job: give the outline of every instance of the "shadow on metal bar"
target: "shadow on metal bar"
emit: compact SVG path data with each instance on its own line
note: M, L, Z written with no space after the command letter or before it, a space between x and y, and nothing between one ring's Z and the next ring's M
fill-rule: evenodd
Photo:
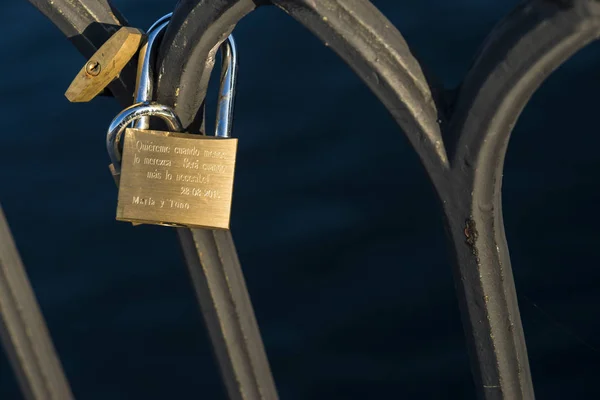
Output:
M524 2L493 30L464 81L456 100L447 116L443 110L448 100L430 88L431 77L426 76L401 35L385 17L367 0L271 0L305 26L344 59L384 104L407 136L422 162L440 198L449 237L454 249L455 277L465 330L469 344L475 381L479 396L484 399L533 399L534 395L502 219L501 198L502 169L510 133L526 103L547 76L570 56L600 35L600 4L592 0L530 0ZM230 232L179 230L180 238L230 398L273 399L277 398ZM203 102L217 49L241 18L266 1L240 0L181 0L175 11L161 48L158 89L158 101L175 107L187 129L196 130L203 122ZM108 38L110 29L95 37L87 30L90 25L124 23L107 1L80 0L71 13L72 2L31 0L69 37L82 36L73 43L86 55ZM118 84L128 89L112 91L122 103L130 102L130 80ZM223 283L234 278L235 285Z

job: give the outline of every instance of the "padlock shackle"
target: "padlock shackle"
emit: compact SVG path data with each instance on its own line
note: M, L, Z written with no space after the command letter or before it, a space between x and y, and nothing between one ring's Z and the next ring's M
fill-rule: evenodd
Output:
M229 35L226 41L224 41L220 48L222 61L221 66L221 74L219 100L217 106L217 117L215 129L215 137L230 137L232 128L234 100L235 100L235 90L238 67L237 58L237 50L233 35Z
M126 108L122 111L114 118L109 126L107 134L106 143L108 153L114 168L116 172L120 172L121 166L121 155L118 147L123 133L130 123L142 117L159 117L166 123L170 131L180 132L184 131L182 125L173 108L153 102L147 102L143 103L137 103Z
M153 87L152 55L153 54L152 50L155 44L157 37L161 34L170 21L166 21L148 33L146 45L146 50L144 53L140 70L138 88L135 101L136 103L141 102L150 101L153 91Z
M147 34L149 34L153 31L159 26L163 24L161 23L167 22L169 21L173 14L172 12L169 13L163 16L153 23L147 31Z
M221 70L219 100L217 106L217 114L215 130L215 136L227 138L231 136L234 104L235 96L235 87L238 68L237 57L237 49L233 35L229 35L220 47L221 53ZM147 32L147 39L145 49L141 55L136 94L135 103L149 102L152 101L154 72L152 66L152 59L157 39L163 32L169 23L172 13L168 13L153 23ZM149 129L149 116L144 116L137 119L134 125L135 129Z
M140 52L139 68L137 80L137 85L135 103L148 102L152 100L153 88L154 87L153 80L154 75L152 57L154 53L154 49L158 36L161 35L169 23L172 12L165 15L155 22L148 30L146 44ZM149 117L142 117L136 121L134 127L138 129L149 129Z

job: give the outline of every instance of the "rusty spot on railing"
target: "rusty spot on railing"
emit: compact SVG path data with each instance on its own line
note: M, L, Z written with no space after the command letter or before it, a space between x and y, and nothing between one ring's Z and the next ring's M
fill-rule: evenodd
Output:
M476 229L476 225L474 219L468 219L465 223L464 233L466 240L467 245L471 248L473 255L477 256L477 250L475 246L476 242L478 238L478 233Z

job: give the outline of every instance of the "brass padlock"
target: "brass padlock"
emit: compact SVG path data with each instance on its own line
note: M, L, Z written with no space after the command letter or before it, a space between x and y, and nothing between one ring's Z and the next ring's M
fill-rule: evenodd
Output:
M72 102L89 102L104 90L113 81L117 78L123 69L136 54L143 36L140 30L130 27L121 27L118 31L109 38L94 54L82 68L71 83L65 94L68 100Z
M111 123L107 136L107 146L115 171L121 174L117 210L117 220L158 225L229 229L237 144L237 139L229 138L231 124L237 66L234 40L230 37L224 44L223 59L224 72L221 81L221 88L215 137L181 133L182 127L172 108L150 102L138 103L123 110ZM145 116L158 116L166 122L171 132L126 128L132 122ZM122 134L123 153L121 159L119 149Z

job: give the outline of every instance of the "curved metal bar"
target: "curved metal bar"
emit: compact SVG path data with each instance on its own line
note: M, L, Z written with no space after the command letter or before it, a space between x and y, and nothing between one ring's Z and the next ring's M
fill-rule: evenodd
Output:
M413 72L406 60L402 64L392 49L398 45L398 39L383 35L374 27L372 6L360 1L327 1L321 2L273 0L280 6L315 33L342 56L376 93L404 129L424 163L443 203L451 238L456 250L457 266L455 270L466 333L470 342L476 385L482 398L530 399L534 397L525 345L502 223L499 192L503 157L498 158L498 142L499 114L514 115L503 122L511 127L536 85L531 85L529 94L520 99L531 80L541 83L540 69L553 68L553 62L566 59L578 46L574 44L575 37L588 34L582 45L593 39L595 28L583 27L595 18L597 5L590 1L559 2L542 0L524 3L502 24L495 30L463 86L449 132L452 169L447 168L443 143L432 140L435 136L429 128L431 104L413 90L426 82ZM204 1L182 1L181 12L175 11L172 30L167 31L163 48L162 72L177 68L177 74L161 76L159 98L171 104L179 104L185 125L191 124L205 93L205 86L219 41L231 31L239 19L256 7L250 0L230 1L209 8ZM502 70L522 76L514 81L501 80ZM202 81L200 90L184 90L185 82ZM380 63L369 63L366 57L381 54L388 71ZM342 27L359 31L345 39ZM493 81L496 91L487 89L485 83ZM377 74L378 83L368 82L373 73ZM209 60L203 71L199 64L205 59ZM424 114L410 112L423 106ZM379 20L379 26L388 27L389 22ZM526 56L531 49L536 49L531 59ZM482 125L490 134L481 136ZM424 145L414 144L417 138L422 139ZM579 34L569 35L574 28ZM182 46L191 37L188 47ZM519 57L529 62L521 63ZM405 114L396 112L402 108Z
M272 2L303 24L345 60L384 104L406 134L432 176L438 175L440 170L447 168L448 164L438 121L444 120L421 68L398 30L367 0L324 0L320 1L304 0L273 0ZM159 55L158 102L173 105L187 130L195 130L201 123L202 114L198 112L204 100L217 49L241 18L256 8L257 4L252 0L231 0L215 2L208 0L182 0L178 4L162 42Z
M24 398L28 400L70 400L74 398L53 344L42 314L16 246L1 206L0 207L0 343L2 343L12 365Z
M445 187L438 187L443 198L447 221L457 260L455 274L460 301L463 309L463 321L469 341L472 359L479 365L474 371L480 397L487 399L533 399L534 395L526 348L503 223L501 193L503 165L510 134L522 110L534 92L551 72L576 52L600 35L600 3L588 0L576 0L568 2L548 1L528 1L523 3L492 31L462 85L450 127L452 172Z
M237 52L233 35L229 35L227 39L221 46L222 55L221 76L221 90L219 94L219 99L217 107L217 120L215 134L216 137L229 137L232 129L233 109L235 94L235 87L238 67L237 62ZM140 51L135 103L138 103L151 101L154 88L154 78L153 63L155 54L154 52L157 40L169 23L172 13L168 13L155 22L149 29L146 42ZM150 125L148 116L138 118L134 124L134 128L139 129L149 129Z
M401 34L396 28L369 0L331 0L325 1L303 0L273 0L272 2L298 21L341 57L372 91L388 110L407 137L420 158L431 179L435 182L440 174L449 167L441 130L446 118L443 109L443 100L433 95L429 82L433 79L426 75Z
M178 234L192 281L203 315L227 393L230 400L277 400L278 396L250 298L232 237L231 232L205 229L190 229L178 228Z
M364 1L273 1L310 29L348 62L359 75L384 103L405 131L432 176L439 175L448 165L438 121L441 117L424 75L401 35L384 16L379 13L371 3ZM204 314L220 367L230 398L235 399L249 398L256 399L276 399L277 395L256 321L253 315L231 233L201 230L180 230L181 241L197 249L217 250L185 253L190 270L199 302L210 310ZM211 70L214 65L216 51L240 19L256 7L255 2L247 0L213 2L206 0L194 1L181 1L174 13L161 44L157 97L160 103L173 104L187 131L198 125L198 109L203 103ZM224 284L206 271L226 271L228 286ZM357 30L354 35L346 35Z
M464 82L445 138L448 145L447 154L437 120L444 120L439 101L431 92L423 72L398 31L366 0L272 0L307 27L340 55L369 86L386 106L403 129L421 158L442 200L457 262L455 273L466 332L470 342L476 385L481 397L487 399L533 399L533 391L502 219L500 191L504 156L511 130L528 99L550 72L581 47L598 37L599 3L592 0L532 0L524 3L493 31ZM180 229L180 236L194 283L203 308L213 343L232 398L277 398L231 236L229 232ZM181 0L162 42L159 58L158 101L175 106L186 127L196 124L218 47L239 20L257 6L258 0ZM77 12L66 17L68 24L79 27ZM60 26L61 16L45 13ZM64 0L55 0L55 10L62 10ZM225 271L221 278L211 275L209 271ZM85 16L89 21L109 15L103 10L100 17ZM98 7L110 7L103 0ZM47 2L31 0L36 5Z
M167 14L166 14L160 18L156 21L148 28L147 33L149 33L153 31L163 24L164 22L168 22L170 19L173 13L172 12Z

